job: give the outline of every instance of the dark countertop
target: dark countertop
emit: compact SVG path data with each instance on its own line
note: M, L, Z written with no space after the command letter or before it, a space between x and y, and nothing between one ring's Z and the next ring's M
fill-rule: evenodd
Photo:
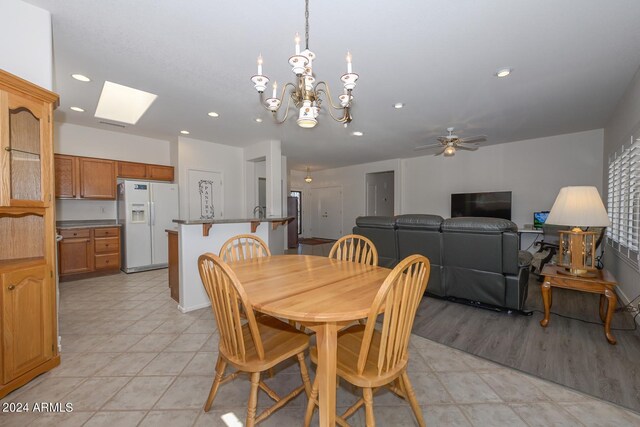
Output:
M212 224L242 223L261 222L276 222L291 221L295 217L283 217L273 218L269 217L267 218L251 218L235 219L201 220L186 220L174 219L173 222L178 224L185 225Z
M56 221L56 228L61 229L89 228L119 227L121 226L121 224L117 224L116 220L71 220L67 221Z

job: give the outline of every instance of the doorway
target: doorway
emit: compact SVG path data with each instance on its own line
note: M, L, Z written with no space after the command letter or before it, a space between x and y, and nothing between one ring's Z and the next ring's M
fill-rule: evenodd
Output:
M394 216L394 171L384 171L386 172L366 173L366 215L371 216Z
M325 188L318 188L312 190L317 202L317 216L316 225L312 231L312 237L331 239L339 239L342 235L342 187L327 187Z

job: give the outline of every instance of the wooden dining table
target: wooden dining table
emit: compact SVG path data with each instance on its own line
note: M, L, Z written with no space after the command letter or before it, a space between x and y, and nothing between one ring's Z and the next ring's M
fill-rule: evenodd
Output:
M317 376L319 383L319 416L320 426L335 426L337 334L341 328L359 319L367 317L376 294L390 271L386 268L332 259L325 257L305 255L278 255L228 263L245 289L254 310L277 317L299 322L316 333L318 356Z

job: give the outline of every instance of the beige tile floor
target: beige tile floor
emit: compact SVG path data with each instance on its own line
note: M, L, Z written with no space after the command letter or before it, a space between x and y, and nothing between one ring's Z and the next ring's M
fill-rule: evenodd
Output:
M165 270L127 275L123 274L60 284L60 333L62 337L62 365L7 396L1 402L68 402L73 404L73 413L44 413L0 414L0 426L216 426L237 425L223 419L236 418L244 422L249 380L244 376L222 387L211 412L205 414L201 409L211 383L217 348L215 325L209 308L185 314L180 313L169 296ZM640 416L624 409L441 345L417 336L412 336L409 372L428 426L640 426ZM384 390L374 397L375 415L379 426L414 426L415 422L408 404ZM263 425L282 427L301 424L307 398L301 395L289 405L266 420ZM266 380L277 392L284 392L298 384L299 376L296 366L286 366L275 376ZM354 390L343 384L338 391L339 407L346 407L356 399ZM356 426L364 424L361 410L349 420ZM258 405L265 406L269 399L261 395Z

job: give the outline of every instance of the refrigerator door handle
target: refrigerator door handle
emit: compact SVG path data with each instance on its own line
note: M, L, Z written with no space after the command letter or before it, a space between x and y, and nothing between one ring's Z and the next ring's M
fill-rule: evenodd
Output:
M155 225L155 202L150 202L150 225L153 226Z

